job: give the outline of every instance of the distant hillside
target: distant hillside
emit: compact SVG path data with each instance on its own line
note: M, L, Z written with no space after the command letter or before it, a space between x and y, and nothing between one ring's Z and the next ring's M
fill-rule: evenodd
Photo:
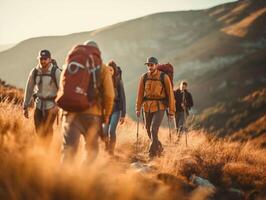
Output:
M143 64L147 56L153 55L158 57L160 62L170 61L175 67L175 81L176 85L182 79L188 80L190 89L194 96L195 104L194 111L199 112L209 107L243 97L263 86L266 82L266 72L265 68L266 58L266 0L243 0L218 6L207 10L160 13L120 23L94 31L79 33L63 36L41 37L26 40L6 51L0 53L0 73L2 78L10 83L20 87L24 87L28 73L37 63L36 57L39 50L45 48L50 49L59 64L63 64L66 54L73 45L92 39L98 41L105 62L112 58L122 67L128 103L128 113L134 116L134 104L136 96L137 85L140 75L147 69Z
M5 45L0 45L0 52L4 51L14 46L14 44L9 44Z
M209 108L205 110L197 117L202 126L206 128L206 130L210 132L214 132L220 136L224 136L228 134L233 136L233 138L243 141L256 139L260 138L259 144L266 147L266 88L264 87L254 92L243 98L230 101L222 103L219 103L215 106Z

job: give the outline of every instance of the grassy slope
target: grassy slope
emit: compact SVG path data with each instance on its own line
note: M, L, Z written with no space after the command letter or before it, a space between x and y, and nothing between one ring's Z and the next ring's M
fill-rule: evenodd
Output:
M198 131L190 131L188 140L189 148L185 147L183 137L179 144L167 143L169 130L161 129L160 134L165 150L164 156L151 162L153 169L150 173L140 173L129 164L137 160L147 163L147 150L149 142L141 124L140 129L140 141L137 153L135 149L136 123L128 119L125 125L119 127L118 134L117 159L111 159L102 150L95 163L88 166L80 165L85 153L82 142L76 161L69 166L61 166L60 161L60 147L62 143L62 136L57 126L53 142L49 149L44 149L37 140L34 132L32 118L26 120L22 115L21 107L7 102L0 102L0 158L1 162L0 169L0 199L89 199L197 199L205 199L209 196L213 196L213 199L241 199L240 197L234 198L228 188L238 188L247 195L264 195L266 183L266 163L265 150L248 143L231 142L227 139L220 139L212 138L205 133ZM197 187L188 180L192 174L207 178L218 188L215 192L211 190Z
M218 103L217 105L207 109L200 115L196 119L205 127L208 132L214 132L221 136L229 135L233 135L235 139L238 139L242 141L255 139L257 140L261 137L262 140L259 143L260 145L265 146L265 139L264 141L266 131L265 127L266 105L266 88L261 88L251 93L245 97L240 99L236 99L230 102L226 103Z

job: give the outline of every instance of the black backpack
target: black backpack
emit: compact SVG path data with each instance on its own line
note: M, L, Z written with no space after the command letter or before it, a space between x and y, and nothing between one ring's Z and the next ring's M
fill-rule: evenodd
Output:
M112 76L115 76L113 77L112 77L114 84L114 88L115 96L114 101L116 101L114 102L119 101L120 89L120 82L122 79L122 71L120 67L118 66L116 66L117 74Z
M49 74L38 74L38 71L36 67L34 68L33 75L34 82L35 86L37 84L36 80L37 76L50 76L52 81L55 83L57 90L59 87L56 80L56 70L58 70L62 71L58 66L56 61L55 59L51 59L53 60L51 61L53 65L52 70L51 68L51 73ZM39 82L38 84L40 84Z

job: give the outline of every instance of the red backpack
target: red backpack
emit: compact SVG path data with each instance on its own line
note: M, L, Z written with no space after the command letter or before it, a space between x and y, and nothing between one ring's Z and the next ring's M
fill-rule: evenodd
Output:
M163 72L167 74L169 77L172 85L173 87L173 78L174 70L173 66L169 63L165 64L159 64L157 67L158 70Z
M66 111L75 112L80 112L85 110L89 108L96 103L97 99L96 97L99 93L98 88L98 84L97 78L99 79L100 70L102 63L101 54L98 48L86 45L77 45L69 52L65 62L65 66L62 72L60 81L60 85L56 100L59 107Z

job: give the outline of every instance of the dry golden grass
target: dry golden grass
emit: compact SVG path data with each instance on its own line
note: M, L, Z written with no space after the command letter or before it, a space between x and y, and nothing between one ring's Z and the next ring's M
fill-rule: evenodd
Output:
M22 104L23 100L23 90L7 84L6 85L5 81L4 81L0 79L0 102L2 101L13 102L15 104Z
M0 169L0 199L119 199L207 199L214 191L197 187L189 182L189 177L193 174L209 179L217 188L237 188L247 193L254 190L259 193L265 189L266 183L266 165L265 150L254 147L248 143L244 144L211 138L206 133L190 131L188 137L188 147L186 148L183 136L178 144L173 143L176 139L175 134L170 144L168 140L168 129L161 129L160 137L164 145L165 152L163 156L148 163L147 152L149 141L141 123L140 125L140 138L137 153L135 148L136 136L136 123L128 119L125 125L119 127L118 134L117 158L111 158L101 149L97 160L87 167L81 162L84 157L83 143L81 143L77 161L69 166L60 164L60 150L62 139L59 127L55 127L54 139L49 149L45 149L37 142L32 120L23 118L20 106L1 101L0 106L0 158L1 162ZM149 173L142 173L130 164L137 160L152 166Z
M245 37L251 24L258 18L266 13L266 8L262 8L251 14L250 15L239 22L238 22L235 24L233 24L228 27L222 29L222 32L226 33L226 34L235 36L240 37Z

